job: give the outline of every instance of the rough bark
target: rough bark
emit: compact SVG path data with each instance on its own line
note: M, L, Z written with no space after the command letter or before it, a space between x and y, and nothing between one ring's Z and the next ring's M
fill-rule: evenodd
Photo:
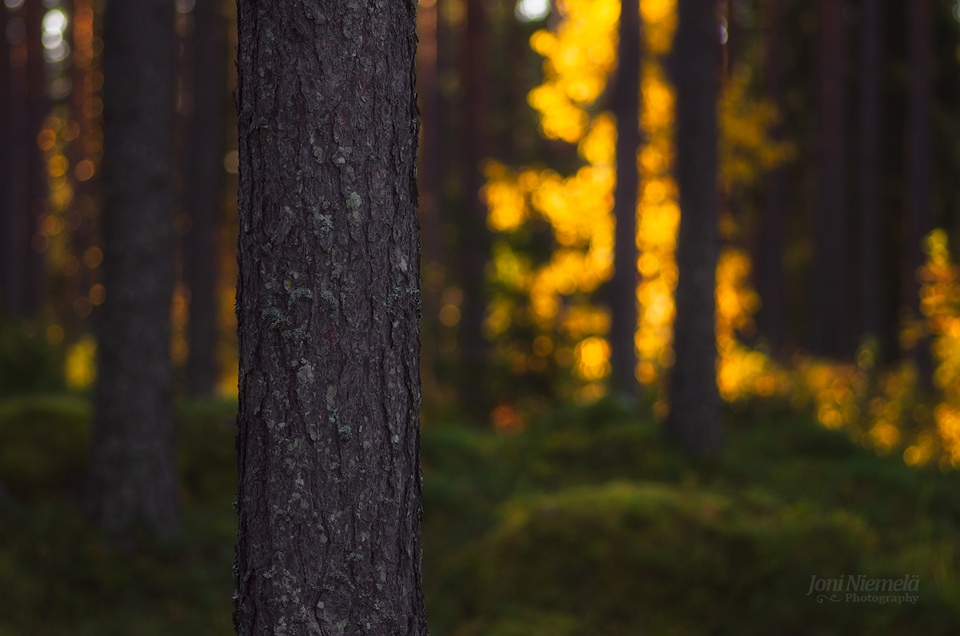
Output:
M779 354L784 344L783 311L783 269L782 265L783 229L786 204L786 175L783 167L777 166L766 177L765 205L763 210L758 265L754 271L762 303L758 319L761 333L768 343L773 354ZM784 0L769 0L764 6L767 34L765 40L765 81L767 94L781 113L784 105L784 42ZM779 141L782 136L782 126L778 125L771 130L772 139Z
M882 321L880 254L881 199L880 192L880 154L881 120L882 19L883 0L862 0L862 21L860 41L859 150L859 196L860 262L859 282L860 292L860 330L863 335L877 338L881 335Z
M717 230L717 117L716 112L717 76L720 54L714 0L680 0L678 4L678 24L674 46L673 72L676 89L677 153L675 173L677 177L681 212L676 251L678 275L674 329L675 364L670 379L670 411L667 428L692 455L718 451L722 438L716 373L715 288L718 247Z
M846 98L844 84L846 35L842 13L843 0L820 0L820 13L819 76L820 80L819 127L818 204L815 223L816 264L812 303L812 348L817 353L838 358L850 354L848 334L847 235L846 178L846 125L845 118Z
M104 18L104 130L102 231L104 236L104 268L107 297L100 316L98 341L99 357L88 503L89 514L98 525L119 534L141 525L158 536L169 537L180 531L176 490L175 435L171 396L170 307L174 276L173 210L174 118L174 7L170 0L109 1Z
M239 522L234 620L239 635L426 634L420 567L419 377L418 373L419 267L415 173L418 127L414 90L416 3L343 0L327 3L241 0L238 5L238 122L240 143L238 324L240 352L240 409L238 417Z
M614 274L605 288L611 315L610 335L612 387L615 391L636 396L640 388L636 375L637 355L635 343L638 315L636 292L638 271L636 238L638 181L637 154L641 141L639 129L639 109L641 28L639 10L639 0L622 0L621 7L616 84L611 106L617 121L618 131L616 146L616 185L614 197L615 235Z
M184 252L184 279L190 290L188 334L189 352L186 367L186 391L191 396L211 396L214 392L217 378L216 343L217 222L220 210L225 140L224 116L226 85L226 24L220 13L220 0L198 0L194 6L193 69L193 111L190 126L189 153L184 179L185 210L191 220L190 230L185 237Z
M917 271L923 264L922 240L932 228L930 205L931 171L931 117L932 113L931 48L932 32L930 0L913 0L908 7L908 41L910 61L910 75L908 107L907 164L907 208L905 218L905 270L903 276L903 303L913 318L921 318ZM932 387L932 363L929 338L922 338L912 350L904 353L916 362L922 385L929 391Z

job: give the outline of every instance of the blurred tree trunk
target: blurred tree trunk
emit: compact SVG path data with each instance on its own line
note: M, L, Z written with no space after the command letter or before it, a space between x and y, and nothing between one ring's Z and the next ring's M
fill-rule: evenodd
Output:
M666 428L692 455L718 451L722 440L719 401L716 379L715 286L718 249L717 228L717 76L720 60L719 30L713 0L679 0L672 72L676 88L677 144L676 168L681 212L676 251L678 275L674 329L675 364L670 379L670 414Z
M861 7L862 16L860 42L859 152L860 298L860 330L864 337L880 338L882 328L882 312L880 271L880 227L881 223L880 168L881 109L882 102L881 77L883 55L882 42L882 20L883 0L863 0Z
M37 294L31 287L38 279L38 264L43 260L32 248L44 247L33 240L36 228L34 213L44 214L46 187L44 167L36 141L44 118L42 98L43 94L44 70L38 51L42 54L40 32L43 7L39 0L22 3L19 9L8 16L9 22L6 34L10 49L8 109L9 136L6 154L9 163L7 200L8 212L4 236L4 266L3 305L7 315L16 319L35 316Z
M640 390L636 375L637 355L635 343L638 315L636 291L637 285L637 246L636 242L638 182L637 155L641 141L639 129L639 104L641 48L641 28L639 0L622 0L619 30L618 67L611 106L617 122L616 162L616 186L614 199L615 235L614 274L605 289L611 315L610 337L612 382L612 389L635 397Z
M292 0L240 0L238 7L238 119L240 146L238 326L240 339L240 408L238 417L239 525L234 619L238 634L427 634L420 568L419 378L418 374L419 264L416 205L417 110L414 94L416 3L333 2L320 5Z
M931 172L931 118L932 84L931 80L932 32L930 0L912 0L908 6L908 38L910 69L909 79L907 155L907 201L905 237L905 270L903 276L903 303L910 319L922 319L917 271L924 263L922 240L932 229L930 205ZM922 337L906 355L917 363L921 384L928 390L932 388L932 363L929 338Z
M783 222L786 204L786 177L784 167L777 165L766 177L765 203L761 225L760 247L754 275L762 302L758 320L761 334L765 337L774 356L780 353L784 345L783 310L783 267L782 262L783 240ZM766 56L765 69L767 94L782 115L784 107L784 0L769 0L763 7L767 34L764 42ZM771 131L773 141L782 141L782 124L777 124Z
M47 237L39 232L40 224L48 211L47 197L48 189L46 164L38 148L37 137L49 112L50 105L46 93L46 65L44 59L44 48L41 38L43 17L46 9L39 0L23 3L26 9L27 63L28 152L26 158L28 172L27 183L29 212L27 223L30 249L26 250L26 276L24 280L24 315L37 317L47 294L46 285L47 276L45 252L48 246Z
M484 182L480 162L490 154L491 142L488 126L490 114L489 83L487 63L489 57L487 12L483 0L466 0L466 33L462 62L464 133L460 140L462 157L462 188L463 221L460 231L462 284L463 288L462 320L459 331L462 376L461 383L464 405L473 417L484 417L490 405L486 382L481 379L486 377L489 362L490 346L482 334L486 308L485 273L491 247L491 236L486 224L487 207L480 197L480 190Z
M421 141L418 163L419 217L422 248L421 263L421 274L423 281L421 328L425 336L422 340L421 375L427 396L439 393L439 380L437 376L440 296L444 283L444 260L441 236L442 173L443 151L443 107L439 90L439 0L426 0L418 4L418 35L417 90L421 115Z
M104 19L104 142L103 175L104 198L102 222L107 298L100 317L98 342L99 358L88 501L88 513L97 524L114 533L129 532L140 523L157 536L169 537L179 533L175 453L175 432L171 397L170 308L174 280L173 193L175 64L174 9L172 0L141 0L108 3Z
M216 352L217 335L216 320L216 292L218 249L217 223L221 206L221 192L223 183L225 140L225 100L227 88L227 63L226 24L220 13L221 0L197 0L194 8L193 55L192 63L193 105L184 178L184 208L191 221L184 245L184 279L190 291L188 334L189 352L186 367L186 389L188 395L198 397L214 395L217 379Z
M9 11L4 7L0 12L0 32L3 36L0 42L0 319L5 318L8 310L13 265L10 261L12 255L11 250L13 246L15 225L11 195L11 177L12 157L10 152L11 146L11 121L10 117L11 73L10 38L8 34Z
M846 157L845 120L846 98L844 86L846 57L845 25L842 15L843 0L820 0L820 17L819 72L820 82L819 127L818 206L815 216L816 260L812 302L812 348L816 353L839 358L851 354L848 340L849 318L848 314L847 255Z

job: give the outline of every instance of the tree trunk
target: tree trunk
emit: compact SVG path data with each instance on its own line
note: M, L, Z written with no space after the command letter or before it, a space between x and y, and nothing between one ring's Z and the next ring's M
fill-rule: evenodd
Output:
M845 28L842 13L843 0L820 0L820 53L819 190L819 203L816 215L816 266L812 304L813 314L813 350L818 354L839 358L850 354L848 337L847 234L845 122L846 99L844 86L845 54Z
M174 8L171 0L141 0L108 2L104 19L104 107L103 206L104 262L107 296L100 315L98 372L88 505L93 521L112 532L127 532L140 523L158 536L169 537L178 533L174 422L171 402L170 307L174 276L173 210L174 118Z
M489 360L490 348L482 334L486 308L485 277L491 246L491 236L486 224L487 208L478 194L484 182L481 170L481 161L488 156L491 147L488 121L490 114L489 83L487 63L489 56L487 11L483 0L466 0L466 34L463 53L464 119L460 144L463 160L462 192L463 220L459 233L461 249L461 283L463 287L462 320L459 331L459 343L462 373L461 383L464 406L472 417L485 418L490 405L490 397L486 391L487 383L477 379L486 378Z
M420 567L419 377L418 373L419 267L415 173L418 127L414 88L416 2L332 2L321 5L294 0L240 1L238 7L238 121L240 145L238 326L240 342L240 409L238 417L239 525L234 619L238 634L426 634Z
M767 341L773 355L779 354L784 346L783 307L783 268L782 263L784 214L786 205L786 175L783 167L777 165L767 174L764 212L762 220L758 263L754 271L762 303L759 316L760 332ZM784 0L770 0L764 5L767 34L765 41L765 80L767 93L782 115L784 103L784 60ZM779 141L782 136L782 125L778 124L770 132L774 140Z
M225 141L224 115L227 71L226 26L220 12L220 0L198 0L194 6L193 69L193 111L190 126L189 149L184 177L184 199L186 211L192 222L185 238L184 253L184 278L190 290L188 334L189 352L186 368L186 393L197 398L214 394L217 378L216 353L217 334L216 323L216 291L218 251L217 223L220 211Z
M30 212L30 177L38 150L35 142L39 129L33 130L28 86L30 66L28 62L31 34L29 27L36 23L32 18L34 8L21 5L12 15L6 34L10 49L8 120L9 141L5 150L10 168L8 180L9 188L7 195L8 215L4 229L2 258L4 262L3 303L6 316L21 319L30 315L27 289L30 278L30 242L33 233ZM39 37L39 29L31 35L34 40Z
M11 177L12 157L10 151L11 134L10 107L11 87L10 83L11 73L10 38L8 34L9 11L4 8L0 13L0 33L4 34L0 42L0 319L4 318L8 310L11 280L12 276L10 258L10 252L14 238L14 220L11 193L12 181Z
M44 47L41 39L42 25L45 9L41 1L25 2L27 39L27 65L28 149L26 157L28 172L27 184L29 207L27 222L30 249L26 250L25 278L24 283L24 314L33 318L39 315L41 307L47 296L46 287L47 276L45 252L49 244L47 237L39 232L40 224L48 212L47 194L48 188L46 164L36 142L38 135L49 112L49 101L46 94L46 66L44 58Z
M718 248L717 229L717 75L720 58L719 32L713 0L679 0L673 64L677 119L677 153L676 168L681 212L676 251L678 274L674 344L676 360L670 380L670 410L668 429L692 455L718 451L722 438L716 373L715 292Z
M882 321L882 308L880 274L880 227L881 223L880 166L881 111L882 27L883 0L863 0L860 48L859 145L859 188L860 262L860 331L863 336L877 338L881 337Z
M615 233L614 272L606 290L611 316L610 336L612 384L614 390L635 398L640 390L636 375L637 355L635 341L638 320L637 297L637 246L636 242L638 181L637 154L641 141L639 130L639 110L641 29L638 0L622 0L619 31L618 67L612 105L618 128L616 147L616 186L614 199Z
M910 78L908 104L907 171L907 193L905 267L903 278L903 303L913 318L921 319L919 288L916 272L924 264L921 241L932 228L930 207L931 167L931 54L932 27L930 0L914 0L908 4L908 41L910 61ZM929 338L921 338L906 355L913 358L917 364L921 384L928 390L932 389L932 363Z
M420 235L422 248L422 277L425 283L423 288L421 328L425 335L421 353L421 376L427 396L439 394L438 362L439 352L436 344L439 340L439 316L444 278L444 260L442 240L442 228L443 120L443 106L439 88L439 46L440 4L438 0L419 2L418 19L418 32L419 38L417 72L417 89L422 122L418 169Z

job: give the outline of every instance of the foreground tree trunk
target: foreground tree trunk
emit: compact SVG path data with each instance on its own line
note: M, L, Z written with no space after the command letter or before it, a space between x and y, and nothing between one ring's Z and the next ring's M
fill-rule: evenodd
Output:
M614 203L615 237L614 272L606 290L611 316L610 333L612 384L615 391L636 397L640 390L636 375L637 355L635 343L638 315L636 291L637 285L637 246L636 242L638 181L637 154L641 141L639 130L639 110L641 26L638 0L623 0L621 4L618 57L619 61L612 106L618 129L616 149L616 186Z
M692 455L718 450L722 439L716 372L715 288L718 247L717 232L717 123L716 119L717 69L721 57L714 0L680 0L678 4L678 24L674 47L673 70L677 96L677 153L676 168L681 212L676 253L678 276L674 330L675 365L670 380L670 410L668 429Z
M169 0L110 1L104 17L104 93L103 216L105 285L108 293L100 316L98 373L88 501L89 513L97 524L113 532L127 532L140 523L157 535L168 537L179 532L170 356L170 305L174 280L173 183L174 68L174 7Z
M419 267L415 172L418 128L414 89L416 3L335 0L321 5L294 0L238 3L238 120L240 144L238 325L240 342L240 408L238 418L239 523L234 620L239 635L426 634L420 567L419 377L418 372Z

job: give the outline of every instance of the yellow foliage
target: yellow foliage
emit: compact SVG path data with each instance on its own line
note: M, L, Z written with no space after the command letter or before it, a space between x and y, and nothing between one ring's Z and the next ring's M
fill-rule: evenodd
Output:
M576 143L586 165L567 178L547 169L526 168L518 174L495 162L487 164L485 196L489 207L488 225L497 232L512 232L535 216L548 222L557 246L549 261L535 268L501 242L494 249L494 279L506 288L530 294L530 317L541 331L561 330L576 341L572 363L576 375L587 383L578 399L598 395L609 366L609 345L601 338L610 320L601 310L569 307L564 298L593 291L612 274L616 123L610 114L590 112L616 63L617 30L620 6L618 0L561 0L558 5L561 18L555 32L540 30L531 37L530 46L544 57L544 82L529 93L528 102L538 111L544 136ZM673 365L672 336L677 269L674 256L680 213L677 188L672 176L675 93L665 77L658 57L669 51L676 24L676 0L641 0L648 56L642 66L640 123L646 143L635 159L640 178L637 243L640 280L637 290L639 317L635 341L639 357L637 376L644 384L657 384L663 369ZM794 382L762 353L747 349L736 340L736 332L749 332L760 299L748 285L749 259L742 251L725 249L718 265L717 320L719 369L717 382L725 399L781 393ZM720 105L721 159L731 163L732 181L752 177L789 155L789 147L769 143L768 129L776 122L776 112L767 104L747 100L744 83L731 83ZM485 329L489 338L501 334L510 325L515 307L502 299L492 302ZM514 352L514 369L526 368L523 354ZM557 361L564 355L565 347L556 348Z
M619 0L563 0L558 7L563 18L555 33L543 29L534 33L530 41L531 47L545 58L543 66L545 82L529 93L528 102L539 112L542 130L546 137L562 139L571 143L579 141L586 133L589 123L589 117L585 110L601 95L606 86L607 77L616 65L617 30L620 8Z
M770 137L770 129L779 122L779 115L775 106L770 101L752 99L747 94L747 84L746 77L734 75L725 85L720 98L718 113L719 136L718 151L719 183L728 192L737 186L752 182L765 171L791 158L794 150L790 143L776 142Z
M75 344L68 349L65 360L65 375L67 384L70 388L82 390L91 387L96 377L96 342L92 336L85 335Z

